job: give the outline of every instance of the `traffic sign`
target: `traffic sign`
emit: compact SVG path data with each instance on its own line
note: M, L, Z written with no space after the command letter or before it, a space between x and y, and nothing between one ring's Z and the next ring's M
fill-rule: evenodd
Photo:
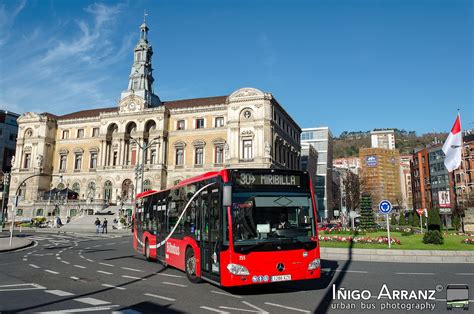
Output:
M391 212L392 208L392 204L387 200L382 200L379 205L379 211L383 214L389 214Z
M422 209L417 209L417 212L420 216L423 215L424 210Z

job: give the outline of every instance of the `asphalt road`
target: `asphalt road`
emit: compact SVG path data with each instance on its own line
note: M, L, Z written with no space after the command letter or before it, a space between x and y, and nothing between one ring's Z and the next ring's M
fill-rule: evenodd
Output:
M36 241L38 245L20 251L0 254L0 313L27 312L74 313L78 312L97 313L299 313L349 313L353 312L368 313L404 313L411 312L446 313L446 284L467 284L471 287L470 310L474 309L474 267L469 264L423 264L358 262L323 260L323 274L320 280L275 284L233 289L223 289L208 283L194 284L190 283L183 272L170 268L163 268L160 264L147 262L144 257L133 252L131 235L122 236L37 234L29 236ZM387 295L405 289L410 300L388 300ZM343 300L343 296L350 294L353 300ZM363 289L362 299L355 300Z

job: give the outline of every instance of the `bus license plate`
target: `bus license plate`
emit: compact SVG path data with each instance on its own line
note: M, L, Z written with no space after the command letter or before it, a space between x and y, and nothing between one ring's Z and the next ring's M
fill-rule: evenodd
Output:
M277 276L271 276L271 280L272 282L287 281L291 280L291 275L279 275Z

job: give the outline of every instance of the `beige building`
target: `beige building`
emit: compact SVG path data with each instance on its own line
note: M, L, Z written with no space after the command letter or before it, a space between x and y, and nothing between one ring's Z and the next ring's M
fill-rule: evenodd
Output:
M359 151L360 164L361 166L360 172L361 188L361 192L371 193L373 208L377 209L381 200L389 200L394 207L402 208L403 204L403 199L400 186L400 158L398 150L379 148L364 148Z
M123 91L116 107L84 110L60 116L48 113L25 113L18 119L19 130L13 166L10 193L12 201L18 188L19 199L17 214L22 218L51 215L72 216L101 209L109 203L131 207L135 193L144 190L166 188L187 177L226 167L299 169L300 159L300 139L301 129L272 95L253 88L241 88L226 96L169 101L162 101L152 90L153 77L151 63L152 49L147 40L148 27L143 23L140 28L140 39L134 50L134 59L127 90ZM52 188L66 189L66 197L61 198L60 193ZM21 182L34 175L21 186ZM144 175L141 179L142 167ZM72 199L77 194L77 199Z

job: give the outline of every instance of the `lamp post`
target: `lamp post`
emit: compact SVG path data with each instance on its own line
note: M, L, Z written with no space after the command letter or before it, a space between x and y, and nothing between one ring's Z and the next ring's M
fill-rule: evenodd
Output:
M4 173L3 180L2 198L1 211L1 217L2 221L0 223L0 230L4 228L5 226L6 219L5 218L6 211L5 208L5 199L8 194L9 186L10 174L8 173Z
M12 208L12 221L10 229L10 240L9 244L10 248L12 245L12 241L14 229L15 217L15 213L17 209L19 198L19 193L20 189L25 182L31 178L40 176L55 177L59 177L60 179L60 183L62 183L63 178L62 174L58 175L49 174L43 173L38 173L40 174L36 174L29 176L22 181L20 183L17 188L15 192L15 197L14 202Z
M146 159L146 150L156 143L160 138L160 136L158 136L154 138L150 141L143 145L140 144L138 140L135 139L130 136L130 140L132 140L142 151L142 158L141 165L137 165L135 168L136 176L136 185L137 185L139 176L141 182L140 187L140 191L138 191L138 186L135 187L136 191L135 195L136 194L143 192L144 175Z

